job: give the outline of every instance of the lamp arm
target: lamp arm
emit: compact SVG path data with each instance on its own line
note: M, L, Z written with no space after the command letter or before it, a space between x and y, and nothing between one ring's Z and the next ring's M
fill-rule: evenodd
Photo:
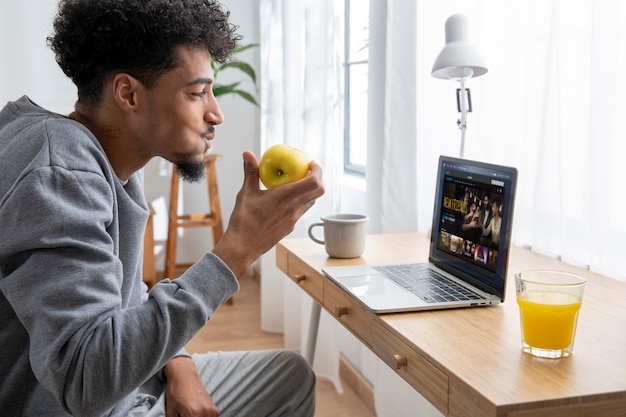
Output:
M467 126L467 97L465 89L465 79L461 77L460 82L460 100L461 114L461 118L458 122L459 129L461 130L460 157L463 158L464 150L465 133Z

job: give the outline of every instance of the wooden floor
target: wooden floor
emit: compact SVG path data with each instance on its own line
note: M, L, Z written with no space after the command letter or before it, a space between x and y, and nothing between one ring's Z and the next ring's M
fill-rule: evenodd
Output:
M265 332L260 329L260 293L258 279L246 277L240 281L241 289L235 296L233 304L226 304L220 307L214 316L205 327L187 344L187 349L190 353L223 350L247 350L280 348L285 347L282 334ZM316 391L317 401L315 417L376 417L344 383L344 394L339 395L331 382L325 379L318 378Z

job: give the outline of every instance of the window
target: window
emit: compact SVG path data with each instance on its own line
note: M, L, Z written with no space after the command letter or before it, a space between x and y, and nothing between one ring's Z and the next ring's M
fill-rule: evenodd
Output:
M369 1L357 1L345 0L345 22L344 81L344 167L345 171L364 176L367 157L367 129L368 89L369 15Z

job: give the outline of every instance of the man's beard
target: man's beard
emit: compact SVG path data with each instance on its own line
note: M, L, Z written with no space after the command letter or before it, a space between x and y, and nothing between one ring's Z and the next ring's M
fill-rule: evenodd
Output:
M192 162L188 161L176 163L176 169L180 177L185 181L189 183L197 182L201 180L205 177L205 167L204 160L198 162Z

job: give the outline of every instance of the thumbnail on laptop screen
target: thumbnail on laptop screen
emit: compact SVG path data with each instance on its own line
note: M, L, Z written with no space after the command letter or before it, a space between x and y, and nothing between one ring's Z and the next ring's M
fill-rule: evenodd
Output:
M502 294L503 299L510 240L517 172L513 168L448 157L441 157L439 167L431 244L430 260L442 269L461 273L473 284L480 288Z

